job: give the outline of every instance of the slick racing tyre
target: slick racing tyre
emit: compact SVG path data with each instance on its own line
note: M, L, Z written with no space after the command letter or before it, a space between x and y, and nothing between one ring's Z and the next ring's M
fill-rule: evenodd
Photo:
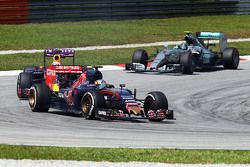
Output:
M132 63L139 63L144 65L146 70L147 67L148 61L148 55L146 51L147 50L141 49L137 49L133 54L132 59Z
M223 54L224 68L227 69L237 69L239 64L240 59L239 56L239 51L235 48L227 48L223 50Z
M38 69L36 68L38 67L32 66L28 67L26 67L24 68L24 72L32 72Z
M105 108L106 106L106 102L104 98L103 94L97 91L87 91L83 96L81 102L81 107L82 113L86 120L87 119L95 119L95 115L97 111L98 108Z
M186 52L181 55L180 54L180 58L181 70L183 74L193 74L194 70L193 62L191 61L193 61L192 58L192 54L189 50L188 52Z
M144 104L144 112L146 117L148 117L148 111L150 110L167 109L168 109L168 101L166 97L162 92L155 91L153 92L148 93L145 99ZM165 118L161 119L151 119L149 118L150 121L161 121Z
M30 88L29 99L29 105L32 111L35 112L47 112L49 110L50 106L50 100L51 94L50 90L45 83L36 83Z
M17 84L17 94L18 98L27 98L28 96L24 93L25 91L25 89L30 88L32 84L32 74L30 73L23 72L18 75Z

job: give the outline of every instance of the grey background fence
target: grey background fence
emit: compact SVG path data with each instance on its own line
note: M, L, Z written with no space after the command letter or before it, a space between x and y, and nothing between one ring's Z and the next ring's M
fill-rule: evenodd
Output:
M181 16L204 15L236 14L250 14L250 0L0 0L0 23L16 23L39 22L71 21L87 20L120 19L152 18L157 18Z
M123 19L146 18L155 18L168 17L192 15L204 15L227 14L238 13L239 0L52 0L29 0L29 14L28 19L32 22L39 22L62 21L88 20L97 19Z
M239 0L239 2L237 6L238 8L237 14L250 14L250 0Z

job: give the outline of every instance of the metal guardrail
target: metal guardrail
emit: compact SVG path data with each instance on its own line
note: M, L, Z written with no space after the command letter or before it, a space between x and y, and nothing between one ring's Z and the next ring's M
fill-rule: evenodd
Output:
M250 14L250 1L248 0L239 0L239 2L237 6L238 8L237 14Z
M192 15L197 15L226 14L235 13L237 9L238 0L233 1L231 0L226 1L210 0L144 0L78 0L57 0L53 1L49 0L30 0L29 13L29 20L32 22L67 21L82 20L105 19L123 19L146 18L153 18L168 17Z
M114 20L123 19L158 18L162 18L180 16L206 15L235 14L250 14L250 0L173 0L0 0L0 23L15 23L38 22L72 21L89 20L116 19Z

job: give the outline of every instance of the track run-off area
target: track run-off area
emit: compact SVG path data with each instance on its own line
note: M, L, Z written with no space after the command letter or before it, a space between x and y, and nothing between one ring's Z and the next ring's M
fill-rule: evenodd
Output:
M103 121L97 120L86 120L80 115L55 110L51 110L47 113L32 113L26 100L19 100L16 95L16 75L0 77L0 143L5 144L54 146L99 147L120 147L161 148L214 149L231 149L250 150L250 79L249 75L250 71L250 61L241 61L238 70L224 70L220 67L205 71L200 71L196 72L192 75L170 74L146 73L141 74L120 70L113 70L103 71L104 79L109 83L113 83L117 87L120 83L124 83L131 89L137 88L138 98L144 98L146 94L151 91L163 91L167 96L169 103L169 108L174 110L176 119L172 121L154 122L150 122L147 120L115 120L107 120Z

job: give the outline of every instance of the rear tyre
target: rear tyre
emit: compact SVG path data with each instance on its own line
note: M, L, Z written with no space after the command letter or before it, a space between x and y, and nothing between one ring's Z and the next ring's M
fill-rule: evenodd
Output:
M32 84L32 74L30 73L23 72L18 75L17 84L17 94L18 98L27 98L28 96L24 93L25 91L25 89L30 88Z
M25 67L24 70L24 72L32 72L38 69L36 68L38 67L32 66L28 66L30 67Z
M148 111L150 110L167 109L168 109L168 101L166 97L162 92L155 91L153 92L148 93L145 99L144 104L144 112L146 117L148 117ZM151 119L149 118L150 121L161 121L164 119Z
M133 54L132 59L132 63L139 63L144 65L146 70L147 67L148 61L148 55L146 51L147 50L141 49L137 49Z
M192 53L190 51L183 53L180 57L180 61L182 73L185 74L193 74L194 70L194 68L192 60Z
M36 83L30 88L29 101L29 105L32 111L35 112L47 112L49 110L50 106L50 100L51 94L50 90L45 83Z
M106 106L106 102L104 98L103 94L97 91L87 91L83 96L81 102L81 107L82 113L86 120L87 119L95 119L95 115L97 111L98 108L105 108Z
M224 48L223 54L224 68L227 69L237 69L239 64L240 59L239 56L239 51L235 48L226 48L225 50Z

